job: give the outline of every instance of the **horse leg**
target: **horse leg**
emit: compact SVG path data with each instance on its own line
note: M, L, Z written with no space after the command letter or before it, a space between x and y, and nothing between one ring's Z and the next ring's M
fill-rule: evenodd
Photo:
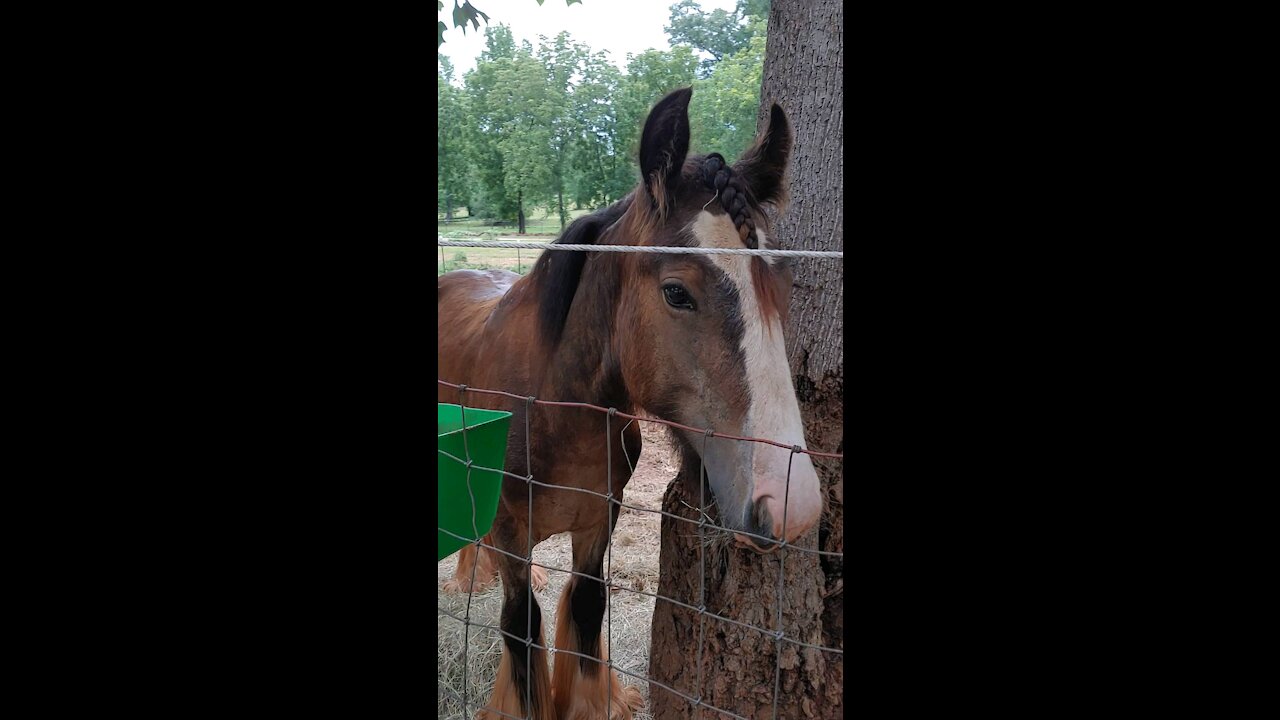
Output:
M454 577L442 586L442 591L449 593L464 593L481 592L492 586L498 579L497 553L487 547L481 547L477 552L477 546L468 544L460 550L458 562ZM491 545L495 542L491 532L481 540L486 545Z
M525 639L532 638L536 645L547 647L540 608L530 589L530 570L526 562L501 553L494 553L502 580L504 592L500 623L503 634L503 650L493 691L488 703L477 715L477 720L499 720L503 716L488 710L495 710L506 715L534 720L555 720L545 649L526 645ZM497 547L521 557L529 557L526 530L520 522L510 519L491 533Z
M614 720L631 720L633 712L642 706L642 697L638 688L621 685L616 674L605 664L608 660L607 647L601 635L602 622L606 606L606 588L602 582L574 574L563 590L557 612L556 649L582 653L593 660L564 652L556 657L553 679L553 692L557 714L560 720L594 720L606 717L604 710L609 709L608 717ZM573 533L573 570L587 575L602 578L604 557L609 539L607 523L596 528Z
M445 582L441 591L448 593L482 592L492 586L497 580L499 576L497 559L500 554L488 547L482 547L478 553L475 545L467 545L460 550L458 564L453 578ZM544 568L534 565L531 570L531 583L535 591L541 591L548 586L548 576ZM494 542L492 533L483 539L484 545L490 545Z

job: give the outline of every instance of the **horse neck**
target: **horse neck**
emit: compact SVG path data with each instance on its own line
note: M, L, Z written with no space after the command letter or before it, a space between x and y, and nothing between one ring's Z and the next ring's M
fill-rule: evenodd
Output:
M620 292L620 255L602 254L587 259L559 342L550 352L545 364L541 394L544 398L588 403L630 412L633 408L625 383L617 351L615 318Z

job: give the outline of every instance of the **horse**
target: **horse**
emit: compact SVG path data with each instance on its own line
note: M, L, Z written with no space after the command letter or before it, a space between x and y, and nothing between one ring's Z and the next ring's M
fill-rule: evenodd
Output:
M469 544L460 549L458 562L454 577L442 586L442 590L447 593L463 593L482 592L492 586L499 576L498 563L499 554L492 550L494 538L491 533L483 538L480 550L474 545ZM548 584L548 576L542 567L534 565L531 569L530 581L534 591L542 591Z
M438 362L441 381L544 399L588 403L632 414L641 412L689 426L805 447L801 418L783 341L793 277L785 260L766 256L547 251L524 277L503 271L457 270L438 278ZM438 401L513 412L505 470L535 483L504 477L498 512L487 541L503 552L487 550L501 575L503 651L492 695L476 716L486 720L500 713L537 720L608 717L627 720L643 705L640 693L609 671L601 632L606 603L603 562L634 460L642 450L639 428L586 408L541 405L439 385ZM659 100L645 119L639 149L640 182L625 198L569 224L557 244L776 248L763 208L785 206L784 177L792 146L792 132L784 111L773 103L766 127L733 166L717 153L690 157L688 107L693 89L684 87ZM701 460L702 478L727 532L748 551L770 552L780 541L793 542L819 522L824 500L810 456L764 443L742 442L674 429L678 452ZM530 589L532 547L553 534L571 533L573 572L559 599L554 648L559 652L551 675L540 608ZM470 574L475 555L457 571Z

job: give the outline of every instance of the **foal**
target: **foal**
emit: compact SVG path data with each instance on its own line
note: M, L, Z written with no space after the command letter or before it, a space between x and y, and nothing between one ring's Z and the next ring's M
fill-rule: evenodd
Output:
M640 409L686 425L805 446L800 417L782 339L792 277L785 261L748 256L546 251L525 278L504 272L454 271L438 281L438 357L441 380L539 398L584 402L633 414ZM498 513L488 540L504 553L493 553L503 584L503 653L492 697L479 717L501 717L487 710L540 720L610 717L625 720L641 705L641 694L609 672L601 630L607 591L602 581L604 557L620 507L584 490L621 500L630 472L626 458L640 457L640 430L588 409L527 404L440 386L439 401L493 409L514 409L505 470L545 485L504 478ZM662 98L645 120L640 147L641 184L623 200L571 224L557 242L569 244L772 248L761 203L782 203L784 175L791 148L791 131L783 110L773 105L767 127L735 166L716 154L689 158L688 88ZM748 549L770 549L776 540L794 541L818 522L822 506L818 480L808 456L777 447L677 431L674 436L681 451L700 458L722 521ZM530 591L531 573L526 559L543 538L571 532L574 571L558 602L555 648L558 653L553 677L548 670L541 610ZM751 540L743 532L771 540Z

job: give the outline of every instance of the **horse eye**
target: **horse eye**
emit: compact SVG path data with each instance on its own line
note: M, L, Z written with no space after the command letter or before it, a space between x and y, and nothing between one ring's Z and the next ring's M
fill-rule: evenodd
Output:
M694 305L688 293L683 287L676 285L665 285L662 289L667 303L672 307L684 309L694 309Z

